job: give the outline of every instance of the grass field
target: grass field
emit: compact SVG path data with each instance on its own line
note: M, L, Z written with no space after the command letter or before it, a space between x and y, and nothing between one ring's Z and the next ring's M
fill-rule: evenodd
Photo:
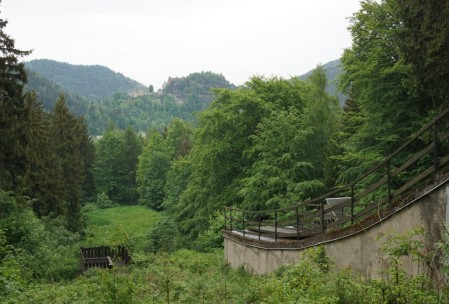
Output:
M86 230L86 239L83 244L85 246L101 246L106 245L110 246L117 245L125 245L134 252L138 251L142 251L146 244L146 239L149 232L159 219L159 213L144 206L121 206L105 209L95 209L91 210L86 213L86 220L88 226Z

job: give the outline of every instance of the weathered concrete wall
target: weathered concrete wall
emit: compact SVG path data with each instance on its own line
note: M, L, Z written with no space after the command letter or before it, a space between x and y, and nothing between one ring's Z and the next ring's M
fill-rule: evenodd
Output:
M425 232L423 242L428 250L435 250L435 243L441 241L445 235L444 225L448 220L446 214L449 191L447 183L435 189L420 199L396 212L389 217L374 225L352 235L338 239L330 240L316 244L324 246L327 256L333 260L338 267L346 267L357 273L361 274L368 278L377 278L381 269L386 266L378 251L384 240L378 236L385 235L404 235L418 227L424 228ZM233 268L244 267L248 272L256 274L263 274L271 272L285 264L299 262L304 249L282 248L268 248L253 242L248 243L225 234L225 259ZM404 269L412 275L423 271L422 266L407 258L403 260Z

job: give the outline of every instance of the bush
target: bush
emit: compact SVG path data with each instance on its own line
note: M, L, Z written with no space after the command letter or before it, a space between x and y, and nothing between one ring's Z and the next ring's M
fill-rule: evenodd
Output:
M176 226L173 220L166 216L163 216L150 232L148 236L149 243L146 249L147 252L168 252L168 253L172 252L176 249L178 241L178 231Z
M199 235L199 236L195 243L195 249L196 249L202 252L211 252L219 248L223 248L224 239L223 238L222 232L224 228L224 216L222 212L216 211L213 216L210 217L209 222L208 229Z
M114 203L113 202L105 192L98 193L96 203L98 207L103 209L108 208L114 207Z

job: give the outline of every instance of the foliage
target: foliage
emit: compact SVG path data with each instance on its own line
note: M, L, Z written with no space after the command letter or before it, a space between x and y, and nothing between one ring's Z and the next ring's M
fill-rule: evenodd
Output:
M126 167L125 170L125 182L124 186L126 190L125 196L125 200L131 204L136 203L138 199L137 194L137 184L136 180L137 176L137 172L138 156L142 153L143 145L143 141L142 137L137 134L133 128L127 127L122 134L122 136L125 142L124 161Z
M379 241L383 241L380 251L383 261L386 265L385 269L381 272L382 280L376 280L372 283L382 291L382 300L389 303L427 303L436 302L434 293L431 286L430 275L434 257L432 251L426 249L420 238L424 233L423 228L417 228L404 235L397 236L386 234L379 235ZM402 257L410 257L422 272L412 277L408 276L402 265Z
M98 207L102 209L114 207L114 204L107 194L105 192L101 192L99 193L98 193L96 202L95 202Z
M405 61L400 50L400 34L403 30L403 23L398 19L396 14L398 7L396 1L362 1L360 10L350 18L350 29L352 36L352 47L345 50L341 60L344 71L340 80L340 85L350 96L352 110L342 117L343 135L339 149L340 169L340 182L348 182L356 176L360 175L369 167L395 150L403 141L420 128L427 118L429 108L428 97L422 94L410 94L410 89L408 85L410 74L413 67Z
M200 234L196 240L194 248L201 252L211 252L219 248L223 248L224 244L224 241L222 233L224 229L224 215L221 211L217 211L209 218L208 229Z
M338 96L338 102L340 106L344 106L346 98L347 98L342 92L338 90L338 79L340 75L343 71L342 70L340 58L326 63L322 65L322 67L328 80L328 86L326 86L326 93L332 96ZM311 76L315 69L314 69L300 76L299 75L299 79L306 81Z
M68 227L73 231L80 230L79 202L83 194L83 185L90 166L87 155L90 148L90 144L86 129L82 118L74 118L69 112L64 103L63 99L58 100L51 114L44 113L41 105L37 102L35 93L23 94L23 87L26 82L26 74L23 63L19 63L19 59L29 53L15 49L14 42L3 30L7 22L0 18L0 43L1 47L0 68L0 147L0 189L12 191L18 194L30 196L33 200L33 208L38 216L64 216Z
M13 190L19 182L20 178L23 173L23 167L24 159L23 150L26 145L21 138L18 138L25 129L24 124L25 121L24 104L22 97L22 89L27 79L23 64L19 60L31 52L16 49L14 41L4 30L8 22L4 18L0 18L0 148L0 189Z
M31 209L26 206L30 203L21 197L15 197L0 190L0 207L1 211L0 224L0 294L5 295L21 292L32 280L57 281L71 279L77 274L77 266L78 260L75 253L79 235L67 231L65 220L61 217L53 219L48 217L38 219Z
M175 204L170 207L178 211L174 215L182 233L194 238L207 229L209 216L222 206L232 204L239 205L241 200L238 195L239 182L244 175L245 171L254 161L249 154L244 152L252 146L251 137L255 133L260 122L274 110L287 110L292 107L302 111L304 105L302 97L308 88L300 80L288 81L276 78L268 80L253 78L243 87L236 90L225 90L217 91L217 97L208 109L198 114L199 125L195 131L193 140L194 144L187 160L192 164L186 185Z
M22 193L33 198L33 210L38 216L42 216L51 214L58 215L67 215L67 207L64 193L63 170L62 165L57 154L57 145L53 138L53 128L50 123L51 116L44 112L41 105L37 103L35 94L31 93L25 96L25 106L26 116L24 133L27 144L25 151L25 170L21 182Z
M125 159L128 157L127 152L127 146L121 132L112 127L104 134L104 136L95 143L96 148L95 155L94 174L95 186L98 193L104 192L114 203L125 204L129 204L127 195L130 190L126 188L129 176L128 165Z
M177 221L177 215L182 214L182 210L186 207L178 203L181 195L187 186L189 177L191 173L192 166L189 160L185 158L179 158L181 159L173 160L170 164L170 168L167 173L166 182L164 191L165 195L164 200L162 206L167 212L173 218Z
M166 137L166 141L168 150L170 155L173 160L176 160L189 154L190 150L192 146L192 137L193 129L191 125L187 123L180 119L175 119L167 126Z
M157 210L161 209L164 196L164 191L166 180L166 175L170 167L170 154L166 143L163 137L158 131L155 131L150 134L148 145L144 148L143 153L139 156L139 160L137 172L137 181L139 197L139 202L144 205L148 206Z
M144 132L150 129L162 130L171 123L173 119L180 118L186 121L195 121L193 113L205 109L213 99L212 90L216 88L235 88L223 76L208 72L195 73L181 78L169 78L162 89L156 93L131 80L104 67L96 66L80 66L57 62L50 60L34 60L26 64L29 80L26 91L35 90L47 111L52 110L57 97L63 94L71 111L77 115L84 115L91 135L101 135L107 130L110 120L119 128L123 130L129 126L138 131ZM89 84L83 83L89 80Z
M401 29L398 35L398 47L405 62L411 64L412 68L412 77L415 79L411 83L414 90L419 91L424 90L428 95L433 97L433 105L428 100L429 106L437 106L443 103L447 104L447 99L449 96L449 86L447 82L449 75L449 2L446 0L436 1L396 0L395 15L402 25Z
M80 231L80 201L83 195L84 182L93 164L91 155L93 148L83 118L75 118L69 111L62 96L56 104L53 112L50 117L50 122L52 129L51 135L52 140L56 147L56 153L57 159L62 170L62 175L61 177L63 189L63 199L67 204L66 216L69 227L72 231Z
M45 111L49 112L53 111L56 102L61 95L65 96L65 100L69 109L74 115L79 116L86 113L89 101L77 95L69 93L60 86L40 74L26 68L27 78L28 81L24 87L24 92L35 92L38 96L37 98L43 106Z
M228 89L233 89L236 87L228 82L223 75L215 74L211 72L201 72L199 73L192 73L186 77L178 78L169 78L167 82L164 83L162 91L163 94L169 96L174 96L176 103L182 104L184 108L188 109L190 113L205 109L209 103L213 100L214 96L211 89L223 88Z
M245 151L251 159L255 159L253 165L246 172L246 176L242 181L242 187L239 193L243 199L242 207L249 209L270 209L290 206L295 201L308 199L317 196L325 190L323 182L323 168L329 139L332 134L335 118L338 113L336 100L325 93L326 79L323 69L319 66L309 78L310 85L310 91L305 94L304 98L305 108L301 109L292 107L286 110L275 110L268 116L261 120L254 135L250 136L253 145Z
M177 169L185 169L177 163L182 164L181 160L189 154L192 143L192 127L188 124L179 119L175 119L167 128L164 134L154 131L148 135L149 141L139 159L137 177L138 187L138 191L140 195L140 202L151 207L159 210L171 206L171 201L176 202L179 196L179 193L183 190L186 176L187 175Z
M178 247L179 237L177 228L174 222L169 217L163 216L150 231L148 237L148 245L145 251L154 253L159 252L166 252L170 253L174 251Z

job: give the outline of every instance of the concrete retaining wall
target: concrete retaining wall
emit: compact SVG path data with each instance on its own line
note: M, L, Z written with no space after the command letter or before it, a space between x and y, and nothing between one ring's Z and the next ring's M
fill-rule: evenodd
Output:
M381 269L385 267L385 262L379 254L379 248L385 240L380 235L404 235L418 227L424 228L425 232L423 240L427 250L435 251L435 244L445 237L444 225L448 220L449 209L447 205L449 193L449 185L446 183L433 189L429 193L376 224L352 235L319 243L314 245L323 245L326 253L337 266L350 268L354 272L369 278L377 278ZM305 249L283 248L280 242L277 248L269 248L253 243L247 243L243 240L235 237L228 233L225 237L225 260L234 268L243 267L249 272L255 274L263 274L271 272L285 264L291 264L299 261ZM416 274L423 271L422 265L405 257L403 264L406 271L411 274ZM432 273L431 275L437 280L441 279L442 274Z

